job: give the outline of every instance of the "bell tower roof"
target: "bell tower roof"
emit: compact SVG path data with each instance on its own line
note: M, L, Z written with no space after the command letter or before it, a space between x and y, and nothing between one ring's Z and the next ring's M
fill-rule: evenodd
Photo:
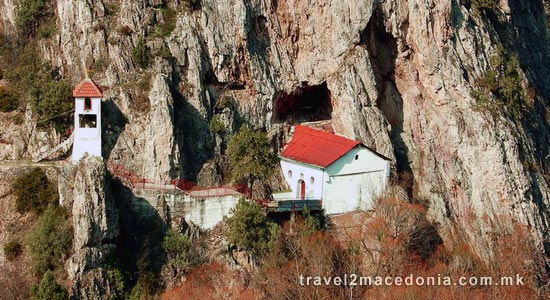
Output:
M92 97L95 98L102 98L103 94L101 89L92 79L88 78L86 78L81 82L77 85L73 91L73 97L78 98Z

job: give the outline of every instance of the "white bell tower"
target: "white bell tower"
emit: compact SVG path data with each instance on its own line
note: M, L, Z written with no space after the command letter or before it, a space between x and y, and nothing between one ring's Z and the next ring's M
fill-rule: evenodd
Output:
M102 157L101 151L102 147L101 138L101 102L103 94L99 86L89 78L85 78L73 91L73 96L75 105L74 120L74 136L72 157L72 161L76 163L87 153L93 156Z

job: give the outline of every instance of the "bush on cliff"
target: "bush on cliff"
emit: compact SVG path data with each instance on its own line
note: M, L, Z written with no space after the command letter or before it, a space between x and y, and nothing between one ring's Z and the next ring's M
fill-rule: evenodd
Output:
M52 271L47 271L44 275L39 285L37 286L33 286L32 291L33 296L31 300L68 300L69 296L66 290L59 284L55 280L53 276Z
M152 35L152 37L169 37L172 32L175 29L177 20L177 11L173 9L169 8L161 8L161 10L163 17L163 21L157 24L155 28L155 30Z
M477 12L479 12L483 10L492 10L498 8L499 2L499 0L461 0L461 3L467 7L471 8L472 9Z
M222 121L221 121L219 116L215 115L211 118L211 119L209 123L209 128L211 133L214 134L220 134L224 133L225 129L225 126Z
M249 190L249 197L251 197L254 183L258 181L263 182L267 181L272 175L275 169L277 162L277 156L271 151L269 141L265 132L252 130L244 125L229 141L227 150L231 172L234 180L248 184Z
M6 78L17 92L19 101L22 105L28 103L30 104L33 111L40 119L37 126L52 125L59 129L69 123L71 119L71 113L73 109L73 103L71 99L72 93L69 83L62 79L58 71L42 61L34 43L30 43L22 48L12 45L5 55L11 59L10 65L6 68L5 75Z
M150 65L151 59L151 49L147 46L143 40L139 40L137 44L132 50L132 56L133 60L138 66L142 68L146 68Z
M240 248L248 250L255 254L261 254L270 247L274 239L278 236L279 226L275 223L269 221L266 216L260 205L250 201L241 198L233 210L233 215L226 220L229 227L228 234L228 238L232 244Z
M0 111L3 112L9 112L14 110L17 109L18 105L18 100L16 94L12 91L6 88L7 87L0 86Z
M33 266L35 273L40 274L63 267L63 263L66 258L66 254L71 245L72 239L72 230L67 221L67 214L64 208L58 207L50 207L40 217L29 233L26 242L32 261Z
M177 270L185 272L205 261L204 260L191 239L186 235L171 229L167 231L162 244L164 250L169 259L169 263L173 265Z
M21 175L15 180L13 187L16 197L16 210L20 213L32 212L39 216L49 205L56 205L58 201L58 193L54 185L48 178L42 169L36 168L29 172Z
M16 17L15 22L17 27L21 32L25 34L29 34L33 33L36 29L39 23L40 19L47 15L46 4L47 6L47 0L23 0L20 1L16 11Z
M502 46L498 46L496 54L491 57L490 62L490 68L478 79L476 83L479 89L474 91L471 95L475 98L477 107L485 109L494 114L503 113L507 114L518 119L524 113L529 106L529 100L523 84L523 79L520 73L520 68L518 58L512 54Z
M8 261L12 261L19 256L22 252L22 247L21 243L17 240L12 240L10 241L4 245L3 249L4 253L5 256Z

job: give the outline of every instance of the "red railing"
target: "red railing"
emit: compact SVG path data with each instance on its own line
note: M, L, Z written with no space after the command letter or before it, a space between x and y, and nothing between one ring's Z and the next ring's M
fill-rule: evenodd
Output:
M176 186L178 188L184 191L187 191L192 189L198 185L194 182L186 180L181 178L177 178L172 181L172 184Z
M147 183L152 183L145 178L130 171L124 166L122 165L112 163L108 163L107 166L111 173L116 177L126 181L132 185L132 187L142 185L143 187Z
M227 185L218 187L201 187L195 182L180 178L175 179L168 183L160 183L149 180L140 175L134 173L130 171L123 165L111 163L108 163L108 168L114 176L120 179L133 188L149 190L173 190L171 191L181 190L200 198L246 194L249 190L246 184Z
M256 199L255 202L259 205L265 208L267 208L269 203L272 202L273 202L273 200L267 199Z

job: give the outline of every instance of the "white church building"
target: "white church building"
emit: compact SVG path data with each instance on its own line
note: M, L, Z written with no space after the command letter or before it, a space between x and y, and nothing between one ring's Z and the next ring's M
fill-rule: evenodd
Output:
M74 136L72 158L72 162L77 162L87 153L92 156L102 157L101 148L101 102L103 95L101 88L90 78L85 78L73 91L73 96L75 104L74 121Z
M390 172L390 160L382 155L370 149L358 141L308 127L296 125L291 141L287 144L280 155L280 163L284 178L290 187L292 192L281 194L274 194L274 200L321 200L326 214L336 214L349 212L357 210L372 210L374 199L384 191L388 183Z

